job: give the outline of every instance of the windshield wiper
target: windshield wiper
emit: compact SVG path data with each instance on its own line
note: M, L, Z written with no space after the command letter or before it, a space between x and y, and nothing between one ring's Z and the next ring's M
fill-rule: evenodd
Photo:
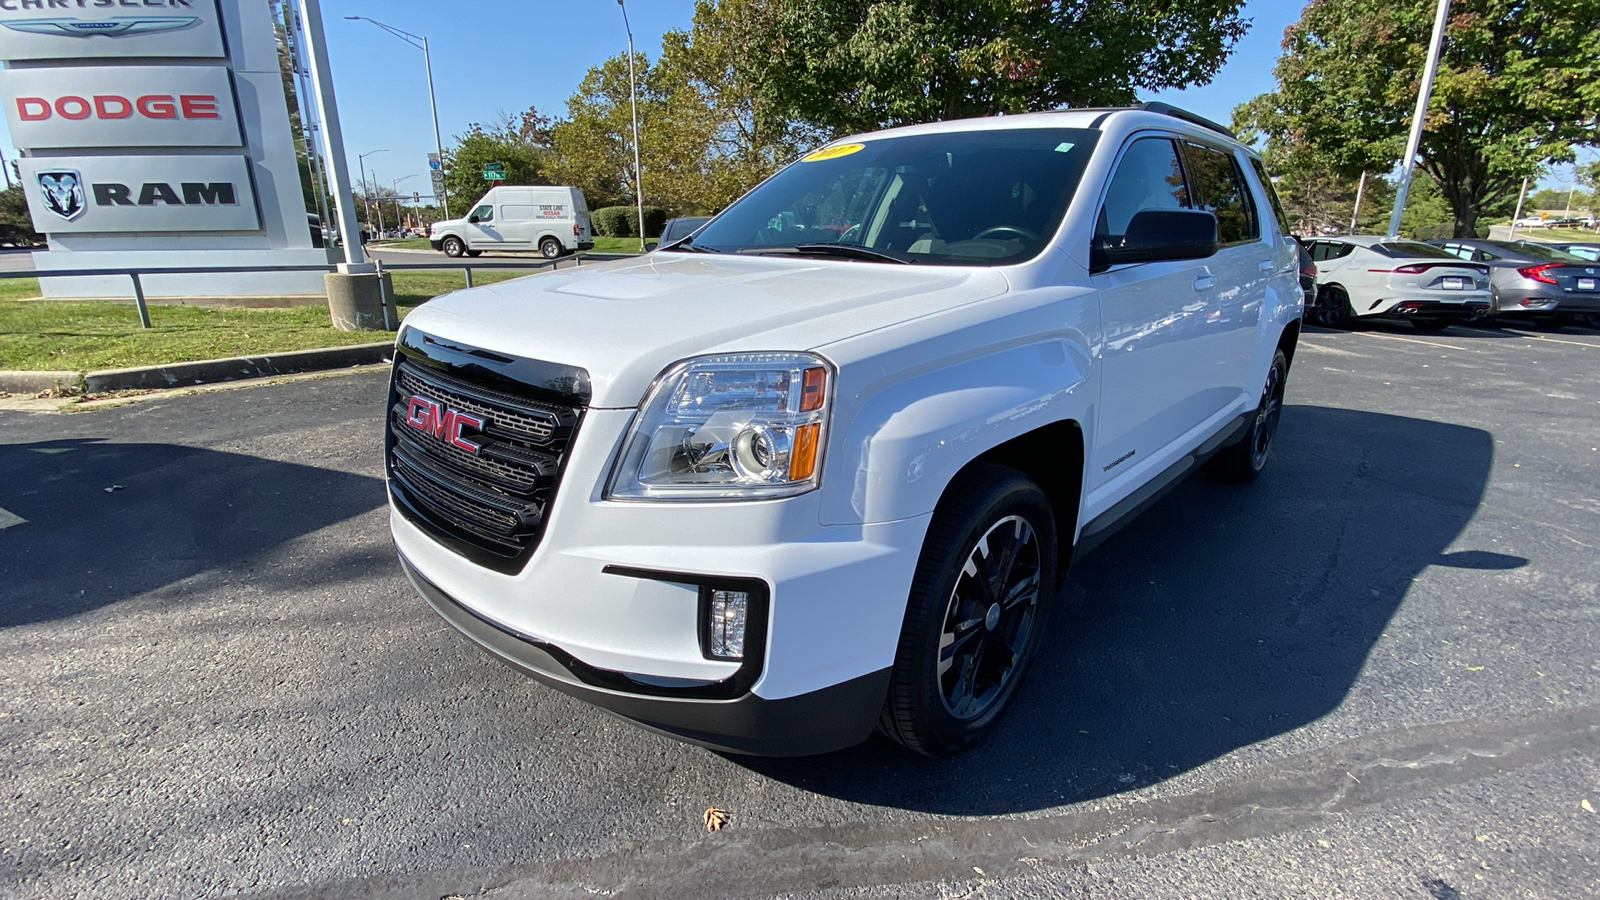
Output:
M723 252L711 247L693 245L693 236L689 235L665 247L657 247L662 251L675 251L705 253L718 253Z
M811 255L830 256L905 264L911 264L915 261L886 251L869 248L858 245L827 242L809 242L786 247L754 247L742 249L740 253L793 253Z

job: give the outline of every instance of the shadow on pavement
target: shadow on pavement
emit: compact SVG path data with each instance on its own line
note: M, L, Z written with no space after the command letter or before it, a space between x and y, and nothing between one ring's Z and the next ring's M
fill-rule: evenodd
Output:
M261 458L167 444L133 444L83 439L0 446L0 507L26 521L0 531L0 628L78 615L208 571L227 571L251 564L291 540L383 505L382 480Z
M1196 476L1073 568L1044 642L1015 705L992 737L962 757L941 761L916 757L877 737L860 747L821 757L785 760L729 758L766 776L818 793L863 803L945 814L1011 814L1109 795L1149 785L1322 717L1339 707L1417 574L1432 564L1477 569L1516 568L1527 560L1477 550L1447 551L1485 495L1493 454L1492 437L1482 430L1416 419L1330 408L1289 406L1270 467L1257 483L1243 488Z

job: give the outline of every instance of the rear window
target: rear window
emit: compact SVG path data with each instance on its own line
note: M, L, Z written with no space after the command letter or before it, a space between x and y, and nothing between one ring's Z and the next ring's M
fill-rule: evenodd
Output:
M1439 247L1423 243L1407 241L1395 241L1375 244L1373 248L1391 257L1409 257L1455 259L1459 258L1454 254L1450 253Z
M1558 249L1525 243L1519 243L1514 246L1515 251L1525 256L1548 261L1569 262L1581 262L1586 260L1578 255Z

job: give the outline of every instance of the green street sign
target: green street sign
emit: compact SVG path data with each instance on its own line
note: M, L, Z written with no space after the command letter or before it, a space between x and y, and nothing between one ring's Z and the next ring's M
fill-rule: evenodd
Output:
M483 179L487 181L506 180L505 164L498 162L484 163L483 172Z

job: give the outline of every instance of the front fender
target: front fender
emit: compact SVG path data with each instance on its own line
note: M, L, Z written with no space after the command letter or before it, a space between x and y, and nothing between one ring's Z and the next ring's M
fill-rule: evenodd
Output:
M893 521L932 512L950 479L963 467L989 449L1038 428L1067 419L1090 423L1092 359L1081 340L1059 334L928 369L877 388L860 399L843 433L835 437L826 463L821 511L823 525L861 524Z

